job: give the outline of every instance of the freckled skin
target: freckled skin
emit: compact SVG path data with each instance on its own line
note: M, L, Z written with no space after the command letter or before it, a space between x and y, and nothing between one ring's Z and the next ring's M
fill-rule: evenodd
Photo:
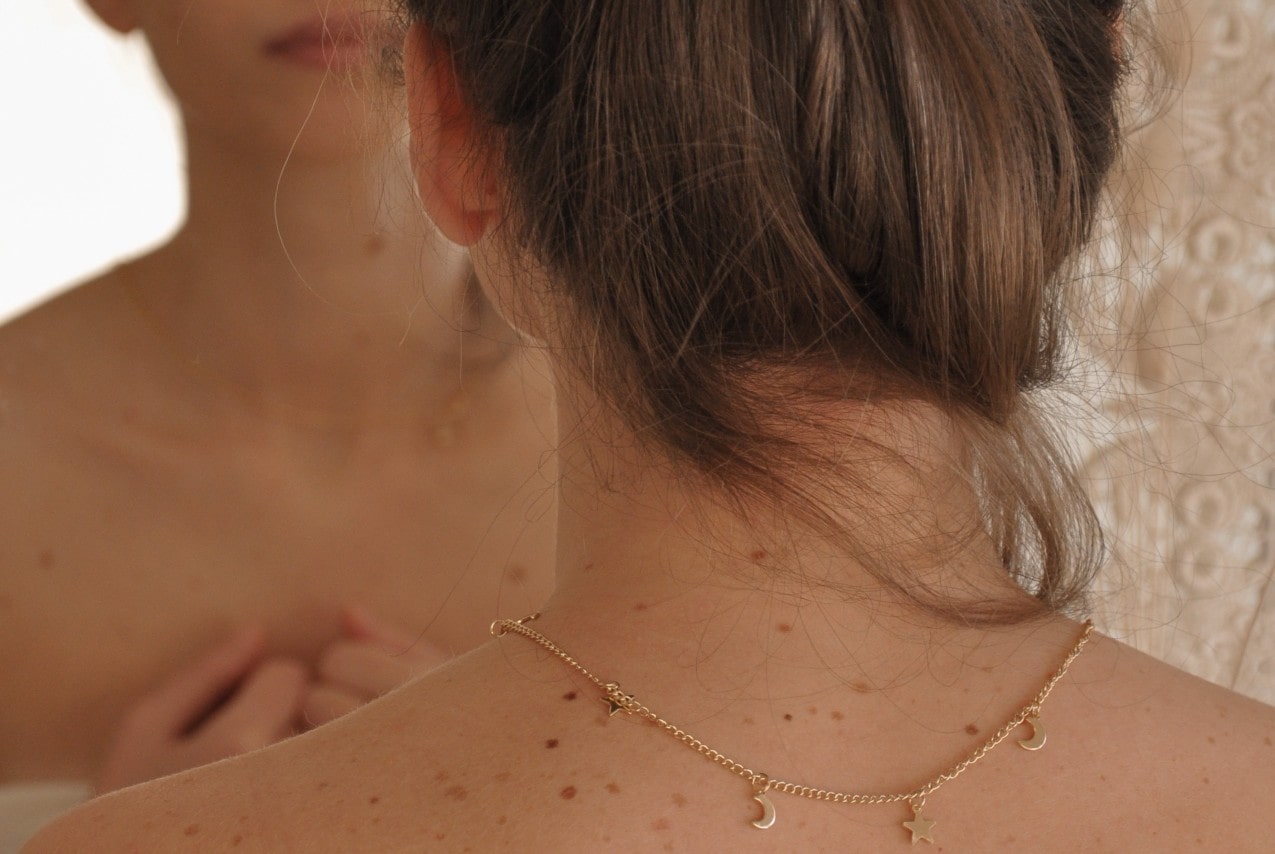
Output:
M569 701L573 701L577 698L578 694L574 691L570 691L563 695L563 699Z
M559 739L553 738L546 740L545 745L546 749L552 749L557 748L559 744Z
M964 728L966 733L970 735L978 735L980 731L978 727L975 724L971 723Z
M883 850L911 841L900 826L910 809L854 810L775 796L780 825L767 833L749 826L758 815L747 784L638 720L606 717L606 705L532 645L500 642L446 666L358 712L299 738L182 776L199 786L171 778L90 802L77 813L79 837L53 837L39 854L86 850L181 850L183 826L198 819L211 848L226 848L235 830L248 837L239 850L271 851L263 828L275 829L302 851L333 847L317 829L357 825L360 839L342 850L374 852L425 848L542 851L599 850L607 834L624 850L659 850L666 840L688 851ZM1066 852L1162 850L1165 832L1209 840L1201 850L1261 851L1261 828L1240 824L1269 803L1269 751L1226 752L1230 741L1261 745L1275 730L1265 711L1237 705L1223 731L1209 702L1223 689L1186 678L1164 685L1165 666L1101 638L1050 697L1051 742L1041 753L1022 751L1010 739L971 775L950 783L926 810L941 835L933 850ZM878 741L893 737L832 721L834 709L857 723L875 692L862 697L838 681L836 694L783 710L773 698L719 714L713 724L723 733L707 742L748 759L761 754L757 768L801 782L851 788L861 775L866 786L894 774L903 757L928 777L931 749ZM960 708L933 727L926 720L913 732L934 737L935 754L960 755L979 739L962 731L983 712ZM1199 796L1203 777L1243 788L1245 799ZM1025 779L1051 806L1031 813L1004 807L1028 796ZM1175 759L1165 759L1152 748L1165 743L1158 725L1175 737ZM572 749L545 755L546 727ZM156 820L163 830L141 831L142 821L167 811L183 819ZM389 778L396 795L371 808L366 800L384 791ZM803 761L781 759L785 744L799 744ZM747 714L766 730L732 729ZM1095 787L1120 797L1076 798ZM469 788L463 801L446 792L460 782ZM574 689L582 702L563 709L563 696ZM333 782L321 797L313 797L316 780ZM1164 698L1143 715L1141 700ZM1131 742L1143 764L1127 761ZM641 696L644 679L625 682ZM1037 689L1033 680L1022 679L1023 694ZM122 842L114 847L93 844L105 837ZM434 842L432 834L445 831L449 842ZM1102 844L1085 843L1101 830ZM1043 670L1057 660L1041 655ZM910 767L896 776L912 779Z

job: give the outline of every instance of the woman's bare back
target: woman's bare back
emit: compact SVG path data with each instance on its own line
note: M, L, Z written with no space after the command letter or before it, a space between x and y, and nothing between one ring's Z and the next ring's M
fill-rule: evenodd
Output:
M102 799L75 814L31 851L71 850L90 835L100 850L495 851L666 850L670 851L899 850L909 847L906 804L846 807L772 793L778 820L769 831L749 826L758 813L747 783L699 757L663 732L621 715L610 717L596 690L532 648L492 644L327 728L254 754ZM1028 753L1007 742L927 800L937 851L1266 851L1270 837L1263 818L1275 805L1270 769L1275 759L1275 711L1167 667L1115 642L1098 638L1074 666L1047 705L1048 742L1044 750ZM678 721L713 746L746 762L769 757L774 775L831 788L886 789L930 776L938 758L864 742L851 707L861 696L851 692L798 703L743 704L705 721ZM967 729L944 737L957 756L981 740ZM995 724L1012 710L990 709L971 729ZM675 719L677 700L670 696L657 710Z

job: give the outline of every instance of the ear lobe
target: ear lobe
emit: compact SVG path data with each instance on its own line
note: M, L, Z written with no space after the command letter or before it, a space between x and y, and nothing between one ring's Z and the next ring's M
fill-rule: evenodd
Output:
M430 218L449 240L461 246L471 246L483 237L499 216L498 192L484 177L483 161L477 150L474 118L462 97L451 56L446 46L419 24L413 24L408 31L404 47L404 65L411 136L410 152L412 168L420 197Z
M140 22L133 0L85 0L85 3L99 19L107 26L121 34L128 34L137 28Z

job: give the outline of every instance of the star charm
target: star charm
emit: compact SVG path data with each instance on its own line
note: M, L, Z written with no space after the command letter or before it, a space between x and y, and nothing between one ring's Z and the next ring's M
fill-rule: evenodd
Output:
M607 695L603 697L603 701L607 703L608 707L608 716L612 717L622 711L628 712L626 704L630 702L634 699L632 695L624 694L619 690L619 685L612 683L607 686L608 691Z
M930 843L934 843L933 830L936 822L926 818L922 815L919 809L914 810L914 820L903 822L903 826L912 833L912 844L914 844L919 840L924 840Z

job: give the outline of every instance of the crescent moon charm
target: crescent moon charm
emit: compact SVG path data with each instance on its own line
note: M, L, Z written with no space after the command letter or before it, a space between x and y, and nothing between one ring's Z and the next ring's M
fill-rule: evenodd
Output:
M1027 717L1024 722L1032 728L1032 735L1030 738L1021 740L1018 742L1021 747L1027 750L1034 751L1039 750L1045 746L1047 737L1045 727L1038 716L1033 715Z
M760 818L751 822L754 827L765 830L770 828L775 824L776 818L776 813L773 804L764 790L755 794L753 798L762 808L762 814Z

